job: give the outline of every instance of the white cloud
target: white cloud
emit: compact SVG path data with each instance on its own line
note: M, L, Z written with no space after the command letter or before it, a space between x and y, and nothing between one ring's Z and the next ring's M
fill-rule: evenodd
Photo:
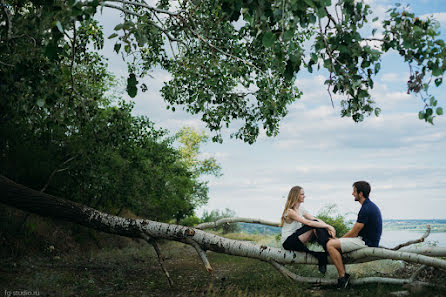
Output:
M421 18L425 19L428 18L433 18L439 22L443 28L446 27L446 12L435 12L437 13L425 14L420 17Z

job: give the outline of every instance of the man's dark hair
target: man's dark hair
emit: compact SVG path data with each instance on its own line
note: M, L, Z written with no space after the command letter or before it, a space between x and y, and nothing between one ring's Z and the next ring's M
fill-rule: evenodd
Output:
M353 187L355 187L358 194L362 192L364 197L364 198L368 199L369 198L369 194L371 190L371 187L369 183L365 181L358 181L353 184Z

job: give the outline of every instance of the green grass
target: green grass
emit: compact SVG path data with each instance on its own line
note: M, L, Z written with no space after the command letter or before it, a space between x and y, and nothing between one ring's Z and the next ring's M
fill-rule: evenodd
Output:
M124 248L104 249L81 253L61 255L59 261L46 257L36 257L13 262L8 262L0 272L0 286L4 290L25 289L29 290L38 288L41 295L56 296L208 296L250 296L254 297L275 296L386 296L395 291L408 290L400 286L378 285L371 285L356 287L343 291L339 291L332 287L320 287L289 281L266 262L242 257L237 257L212 252L208 252L208 258L214 270L213 277L207 273L195 251L192 247L175 242L160 242L160 248L165 259L164 263L174 283L173 287L169 287L165 276L158 264L155 252L148 244L140 243ZM402 264L397 261L384 260L361 264L348 265L347 269L356 277L383 275L389 275L401 268ZM294 265L291 269L297 274L305 276L321 276L314 265ZM423 288L421 292L409 291L410 296L446 296L445 292ZM326 277L336 277L336 270L330 265ZM250 234L246 239L255 240ZM229 234L229 237L245 236Z

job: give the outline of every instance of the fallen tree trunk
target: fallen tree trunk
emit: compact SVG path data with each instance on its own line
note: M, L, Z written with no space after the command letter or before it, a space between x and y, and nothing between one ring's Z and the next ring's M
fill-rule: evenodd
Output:
M282 264L317 264L317 259L307 253L288 251L280 248L270 247L249 242L229 239L194 228L141 219L129 219L107 214L71 201L66 200L36 191L14 182L5 177L0 175L0 202L23 210L72 222L104 232L130 237L147 239L147 237L154 239L160 238L182 242L194 246L205 264L208 271L213 271L205 255L206 250L238 256L254 258L271 263L276 266ZM446 261L422 255L421 251L416 250L404 251L394 251L377 248L366 248L342 255L346 258L346 263L362 262L361 260L391 259L423 264L439 268L446 269ZM319 279L316 283L322 283Z

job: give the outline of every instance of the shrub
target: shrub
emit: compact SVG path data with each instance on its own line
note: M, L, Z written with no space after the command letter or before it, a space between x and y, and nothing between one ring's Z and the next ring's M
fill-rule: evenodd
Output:
M351 224L352 226L352 221L348 220L342 215L338 212L336 204L330 204L326 206L318 213L317 218L321 219L322 220L326 223L333 226L336 230L336 237L341 237L349 231Z
M213 210L210 212L204 211L201 219L203 223L206 222L213 222L218 220L224 218L234 217L237 214L233 210L226 208L225 210L220 212L219 210ZM234 223L230 224L225 224L216 228L213 229L217 231L222 231L223 234L230 233L240 232L241 230L240 225L237 223Z

